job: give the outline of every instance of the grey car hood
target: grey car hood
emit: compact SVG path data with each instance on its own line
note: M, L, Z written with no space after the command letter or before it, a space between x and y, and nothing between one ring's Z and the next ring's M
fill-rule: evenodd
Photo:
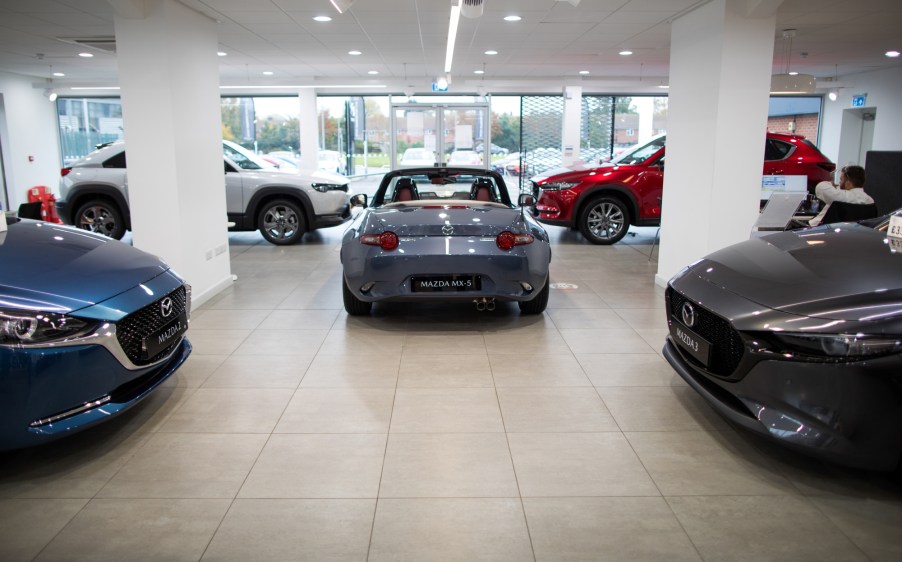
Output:
M690 267L690 272L715 285L765 307L793 314L839 320L859 320L877 315L883 318L902 316L902 252L893 252L883 232L851 223L777 234L740 243L712 253Z
M0 235L0 305L26 307L49 312L71 312L105 300L151 280L168 270L166 264L156 257L115 240L73 228L32 221L22 221L10 224L8 230Z

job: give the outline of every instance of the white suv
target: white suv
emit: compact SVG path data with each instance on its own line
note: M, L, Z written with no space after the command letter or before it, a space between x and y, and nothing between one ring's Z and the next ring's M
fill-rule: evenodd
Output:
M350 218L348 180L343 176L323 171L294 170L281 172L235 143L223 140L223 151L228 221L234 224L229 230L250 231L258 229L269 242L279 245L297 244L306 231L342 224ZM119 239L131 228L127 186L125 141L117 141L102 146L87 156L61 170L60 197L57 203L58 213L63 222Z

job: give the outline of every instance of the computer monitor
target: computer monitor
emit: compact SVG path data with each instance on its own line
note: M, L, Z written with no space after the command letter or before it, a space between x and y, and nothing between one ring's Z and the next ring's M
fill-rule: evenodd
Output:
M807 176L803 175L766 175L762 177L761 192L760 200L769 200L772 193L777 192L797 192L807 194Z

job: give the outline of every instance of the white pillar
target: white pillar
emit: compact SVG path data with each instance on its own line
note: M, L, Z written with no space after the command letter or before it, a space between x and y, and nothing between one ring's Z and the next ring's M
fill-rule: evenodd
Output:
M579 86L568 86L564 88L564 105L562 129L562 166L569 166L579 159L580 155L580 144L581 136L580 134L582 106L581 101L581 92L582 88Z
M318 116L316 98L316 91L311 88L299 90L298 98L299 102L298 111L299 122L300 162L299 168L303 169L314 170L318 169L319 131L320 124Z
M660 254L656 283L662 285L684 266L715 250L748 238L758 214L775 30L775 12L781 0L715 0L673 21L672 27L666 170L664 184Z
M232 283L228 247L226 206L221 139L221 119L217 53L218 39L216 22L174 0L126 0L113 3L117 13L114 20L128 164L129 198L134 246L162 257L192 285L195 305L201 303Z

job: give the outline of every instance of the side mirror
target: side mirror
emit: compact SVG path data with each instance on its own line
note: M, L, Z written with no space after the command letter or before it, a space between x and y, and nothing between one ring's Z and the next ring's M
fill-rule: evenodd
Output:
M531 207L535 205L536 201L535 197L531 194L521 193L518 199L518 205L522 207Z
M350 203L351 207L358 207L367 208L368 204L368 199L366 194L360 193L362 194L357 194L353 195L350 199Z

